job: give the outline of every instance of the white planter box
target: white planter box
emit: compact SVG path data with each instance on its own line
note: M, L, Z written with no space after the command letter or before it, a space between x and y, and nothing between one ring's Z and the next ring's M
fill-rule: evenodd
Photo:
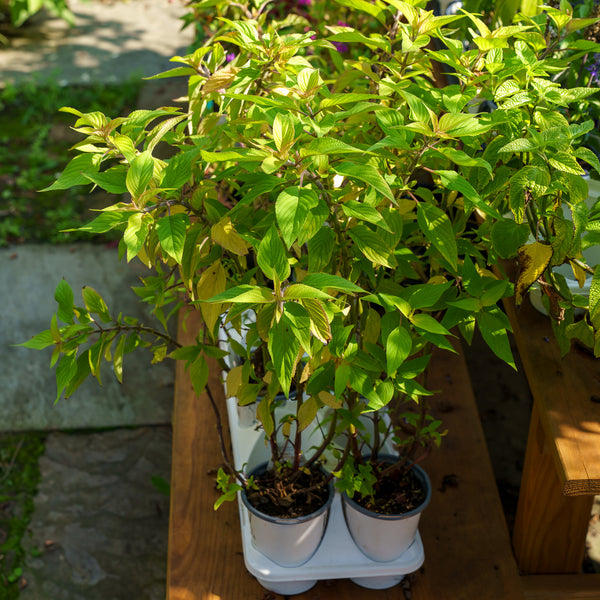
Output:
M406 574L416 571L424 562L424 548L418 532L414 542L401 557L393 561L383 563L370 560L356 547L347 529L343 516L340 496L336 492L324 537L316 553L305 563L298 567L281 567L257 551L252 543L248 513L242 502L238 500L241 526L243 550L246 568L268 590L284 595L297 594L308 590L319 580L350 578L359 585L375 589L383 589L399 583ZM228 398L227 405L235 468L251 468L269 459L269 453L264 444L262 431L253 428L241 427L239 423L236 398Z

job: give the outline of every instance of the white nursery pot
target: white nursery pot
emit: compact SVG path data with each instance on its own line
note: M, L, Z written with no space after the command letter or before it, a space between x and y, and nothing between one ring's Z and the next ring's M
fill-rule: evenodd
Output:
M347 526L356 545L370 559L379 562L386 562L396 560L410 547L415 538L421 514L431 499L431 485L428 477L424 470L418 466L414 466L413 470L417 478L422 484L425 490L426 496L422 504L410 512L398 515L386 515L373 512L362 507L345 494L342 495L344 514Z
M265 556L279 565L285 567L294 567L302 565L309 560L318 549L326 529L331 505L334 497L334 491L333 482L329 483L329 498L323 506L312 514L302 517L290 519L269 516L261 512L249 503L245 493L241 492L241 499L247 511L252 539L253 546ZM260 471L266 469L266 462L253 471Z

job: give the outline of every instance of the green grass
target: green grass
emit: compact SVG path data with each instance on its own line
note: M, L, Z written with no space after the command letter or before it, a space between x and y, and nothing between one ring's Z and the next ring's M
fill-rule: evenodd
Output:
M90 193L90 185L65 191L37 192L53 182L73 155L68 149L81 138L68 129L74 122L74 116L58 112L62 106L72 106L84 112L99 110L112 117L126 114L134 109L142 82L134 82L118 86L93 85L82 87L38 86L35 81L18 87L8 86L0 92L0 247L23 242L67 243L80 239L90 239L88 234L62 233L64 229L76 227L94 218L90 209L106 206L108 199L101 191Z
M0 433L0 599L5 600L14 600L18 597L22 579L22 573L28 557L20 542L26 533L33 510L33 501L40 478L38 462L44 450L45 433Z

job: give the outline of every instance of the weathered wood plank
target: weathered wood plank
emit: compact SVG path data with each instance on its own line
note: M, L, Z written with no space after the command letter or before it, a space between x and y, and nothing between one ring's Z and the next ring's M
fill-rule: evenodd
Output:
M522 598L518 574L486 444L465 362L462 356L437 351L434 355L428 381L429 389L439 391L432 400L433 408L449 430L439 451L434 451L423 465L430 475L434 491L433 498L422 519L420 529L425 549L425 563L423 573L416 580L413 590L414 600L478 600L495 599L502 600Z
M519 568L523 573L580 573L585 547L585 542L594 496L564 496L562 483L559 479L549 442L544 432L539 413L538 404L532 410L528 441L513 535L513 545Z
M523 576L521 580L526 600L598 600L600 597L600 574L586 574L582 575L539 575Z
M526 299L518 310L510 299L504 305L513 326L515 338L544 431L549 441L563 493L570 496L600 494L600 402L600 362L584 350L575 347L563 358L553 337L549 319L538 313Z

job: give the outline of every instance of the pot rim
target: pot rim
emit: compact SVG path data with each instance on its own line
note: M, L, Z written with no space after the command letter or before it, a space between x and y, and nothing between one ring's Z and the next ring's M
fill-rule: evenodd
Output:
M392 514L384 514L372 511L365 508L348 496L346 492L342 492L343 501L359 512L372 518L392 521L410 518L424 511L431 499L432 493L432 488L430 480L425 470L418 465L413 465L412 469L423 486L426 494L425 498L421 504L410 511L404 513ZM391 455L380 455L380 458L391 458L395 459L398 457Z
M288 524L290 525L297 524L309 521L318 517L329 510L333 501L335 494L333 479L328 484L329 495L327 501L318 509L310 514L299 517L291 518L285 518L272 516L262 512L253 506L247 499L246 491L242 490L240 494L243 503L249 512L263 520L272 523L280 524L284 525ZM263 462L252 469L252 474L262 469L266 469L268 462Z

